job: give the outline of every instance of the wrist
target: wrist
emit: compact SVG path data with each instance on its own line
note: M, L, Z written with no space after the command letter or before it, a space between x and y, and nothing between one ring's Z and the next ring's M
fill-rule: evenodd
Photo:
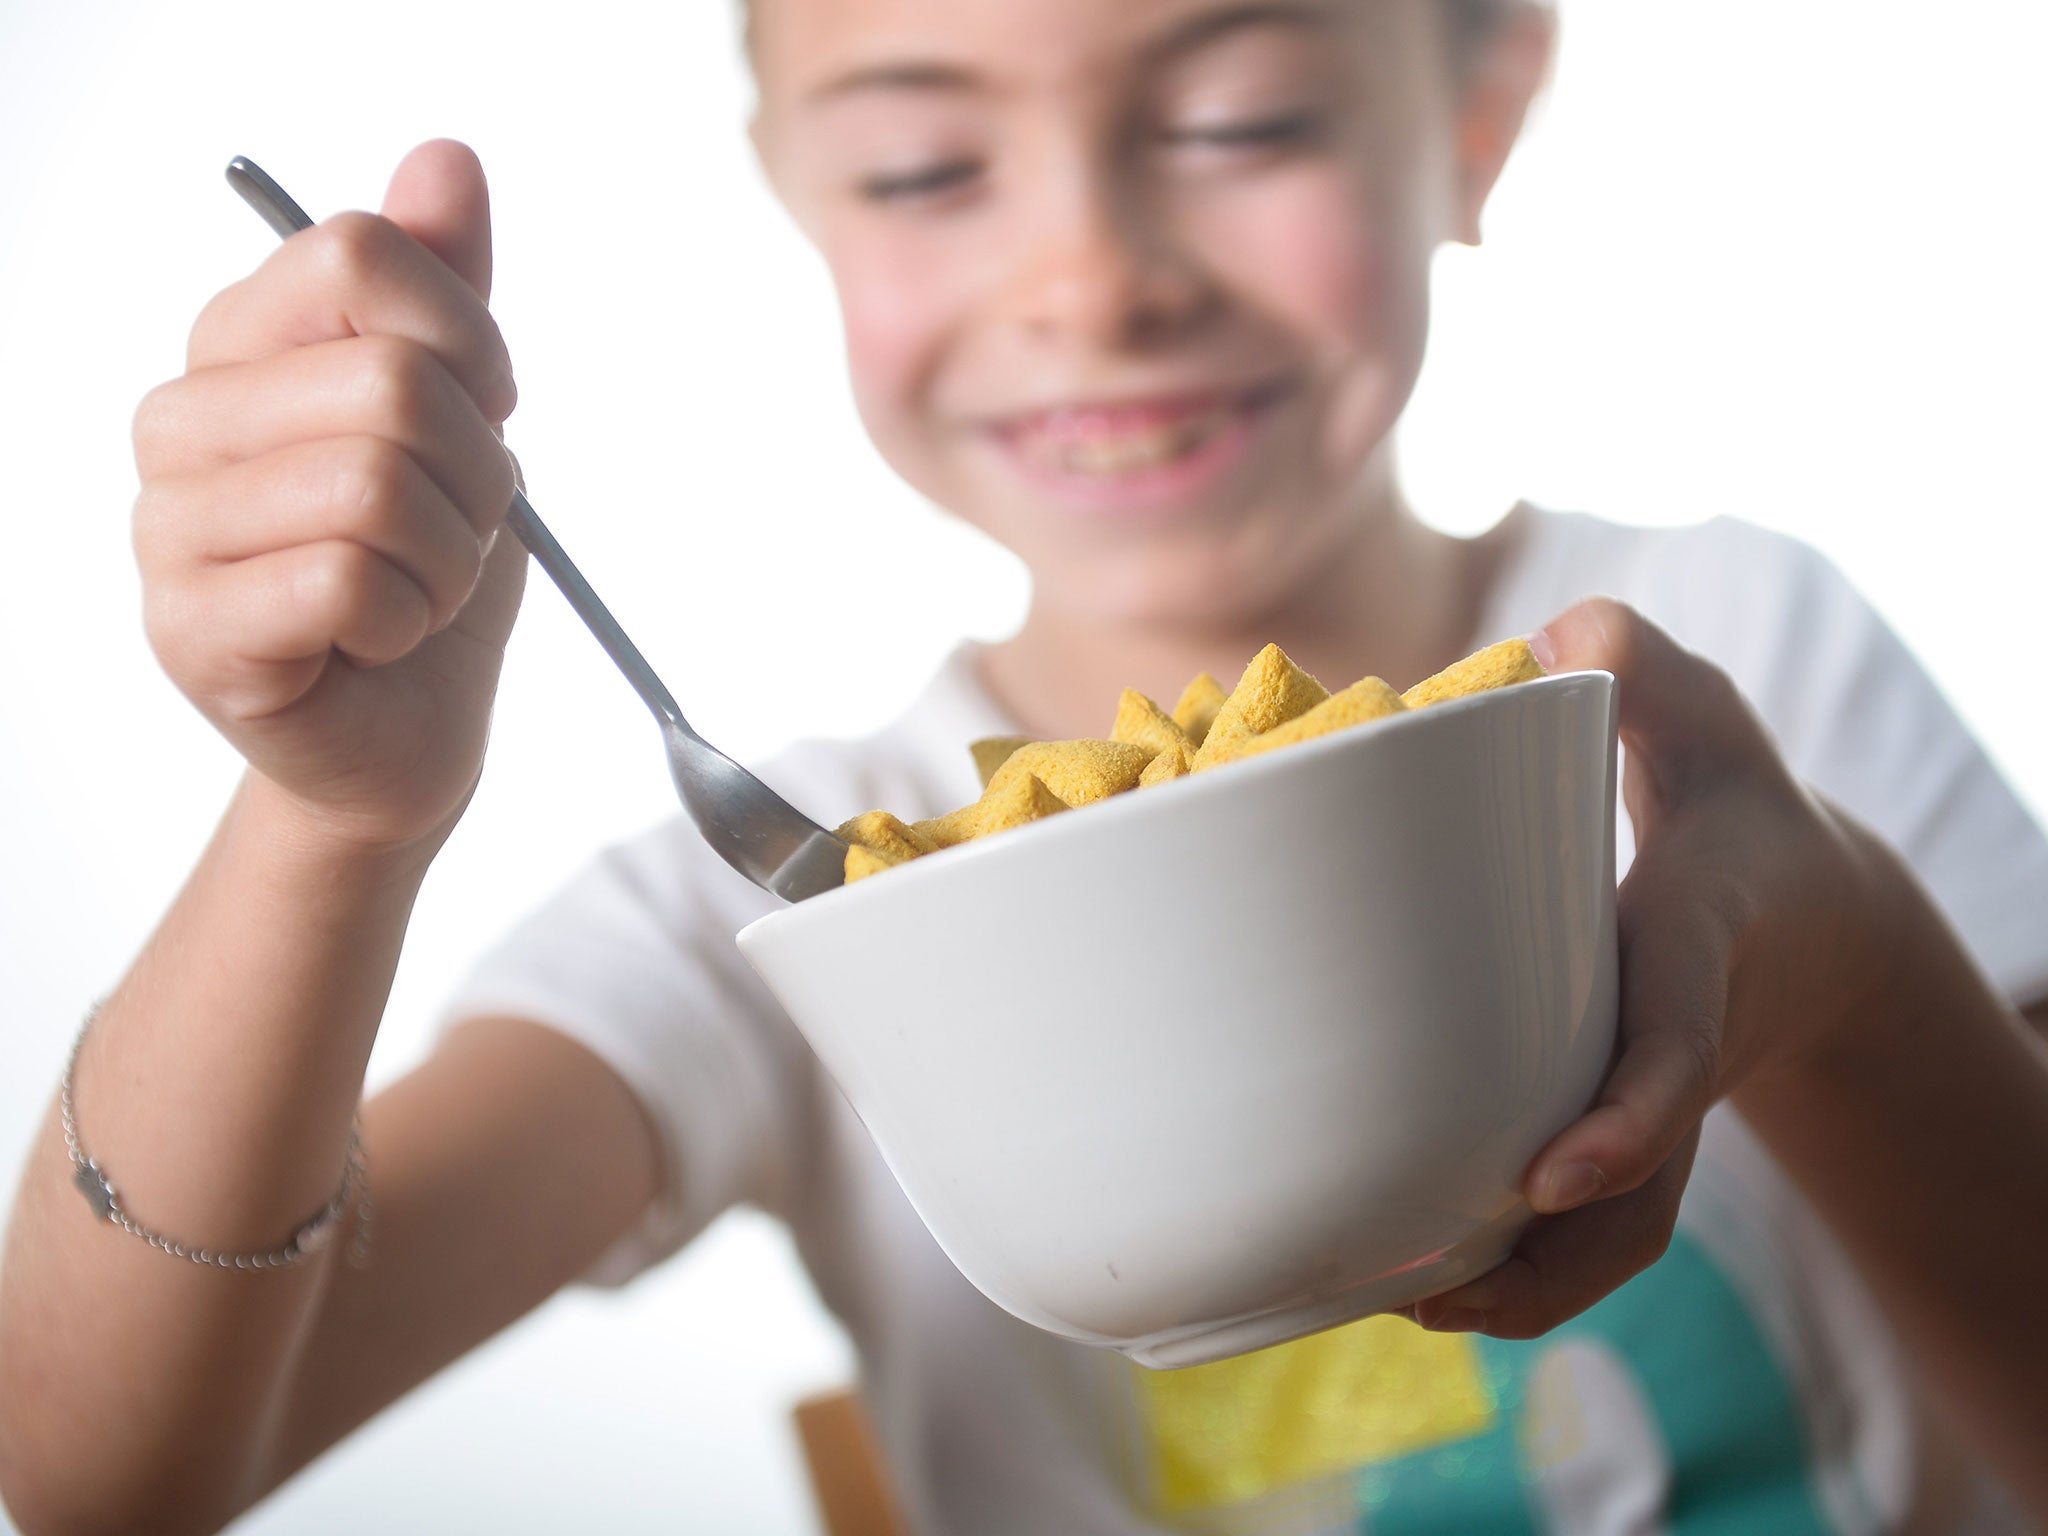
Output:
M1841 880L1818 898L1829 908L1825 922L1793 925L1801 931L1801 953L1781 959L1781 974L1807 977L1807 986L1787 989L1783 1049L1772 1053L1749 1078L1767 1092L1790 1082L1809 1090L1841 1078L1924 1021L1939 998L1954 996L1959 979L1973 967L1945 918L1901 856L1857 822L1825 808L1840 857Z
M460 816L462 806L425 833L402 837L388 836L304 801L252 768L245 773L226 814L227 830L245 835L265 849L270 862L286 880L314 879L344 890L416 890Z

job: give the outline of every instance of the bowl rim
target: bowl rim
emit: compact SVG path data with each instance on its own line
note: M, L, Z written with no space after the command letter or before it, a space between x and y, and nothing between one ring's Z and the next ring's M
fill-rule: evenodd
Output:
M974 839L909 862L889 872L886 881L873 878L825 891L779 908L749 922L734 936L744 951L752 935L769 926L786 927L798 914L835 911L848 902L874 899L870 888L882 884L893 890L907 890L906 881L948 878L944 871L961 869L967 860L1009 857L1004 850L1026 845L1036 847L1051 838L1084 835L1087 827L1101 827L1103 814L1160 814L1152 811L1118 810L1117 805L1140 801L1147 807L1176 803L1174 797L1242 792L1261 774L1291 771L1274 764L1305 763L1316 755L1359 750L1404 731L1437 728L1423 723L1497 707L1505 696L1538 693L1595 691L1611 699L1617 683L1613 674L1601 669L1556 673L1482 691L1350 726L1251 758L1243 758L1146 789L1142 798L1133 790L1073 809L1090 814L1080 834L1070 828L1068 814L1053 815L985 838ZM1619 724L1610 710L1610 742Z

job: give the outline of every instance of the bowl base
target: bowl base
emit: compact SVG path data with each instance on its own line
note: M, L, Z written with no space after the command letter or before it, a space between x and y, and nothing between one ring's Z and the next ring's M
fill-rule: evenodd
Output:
M1505 1259L1534 1213L1519 1200L1509 1210L1428 1260L1356 1283L1335 1292L1313 1295L1276 1308L1185 1329L1169 1330L1112 1346L1141 1365L1155 1369L1172 1369L1203 1364L1279 1344L1389 1310L1456 1287L1495 1267Z

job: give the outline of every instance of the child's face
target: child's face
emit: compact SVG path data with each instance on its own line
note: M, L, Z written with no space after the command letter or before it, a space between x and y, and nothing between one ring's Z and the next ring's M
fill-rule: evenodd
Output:
M1433 249L1470 228L1491 178L1461 157L1461 96L1436 0L1302 0L1256 5L1178 0L756 0L757 134L770 174L829 265L843 306L852 379L864 422L884 456L913 486L1017 552L1033 570L1040 599L1115 622L1198 624L1255 618L1289 597L1370 512L1367 484L1422 364Z

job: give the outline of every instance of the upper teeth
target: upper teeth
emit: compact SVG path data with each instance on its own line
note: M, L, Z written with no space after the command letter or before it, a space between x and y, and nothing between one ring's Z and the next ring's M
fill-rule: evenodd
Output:
M1213 436L1223 422L1222 413L1213 413L1180 422L1119 432L1109 436L1060 439L1039 438L1031 445L1034 455L1071 474L1114 475L1160 465L1186 455Z

